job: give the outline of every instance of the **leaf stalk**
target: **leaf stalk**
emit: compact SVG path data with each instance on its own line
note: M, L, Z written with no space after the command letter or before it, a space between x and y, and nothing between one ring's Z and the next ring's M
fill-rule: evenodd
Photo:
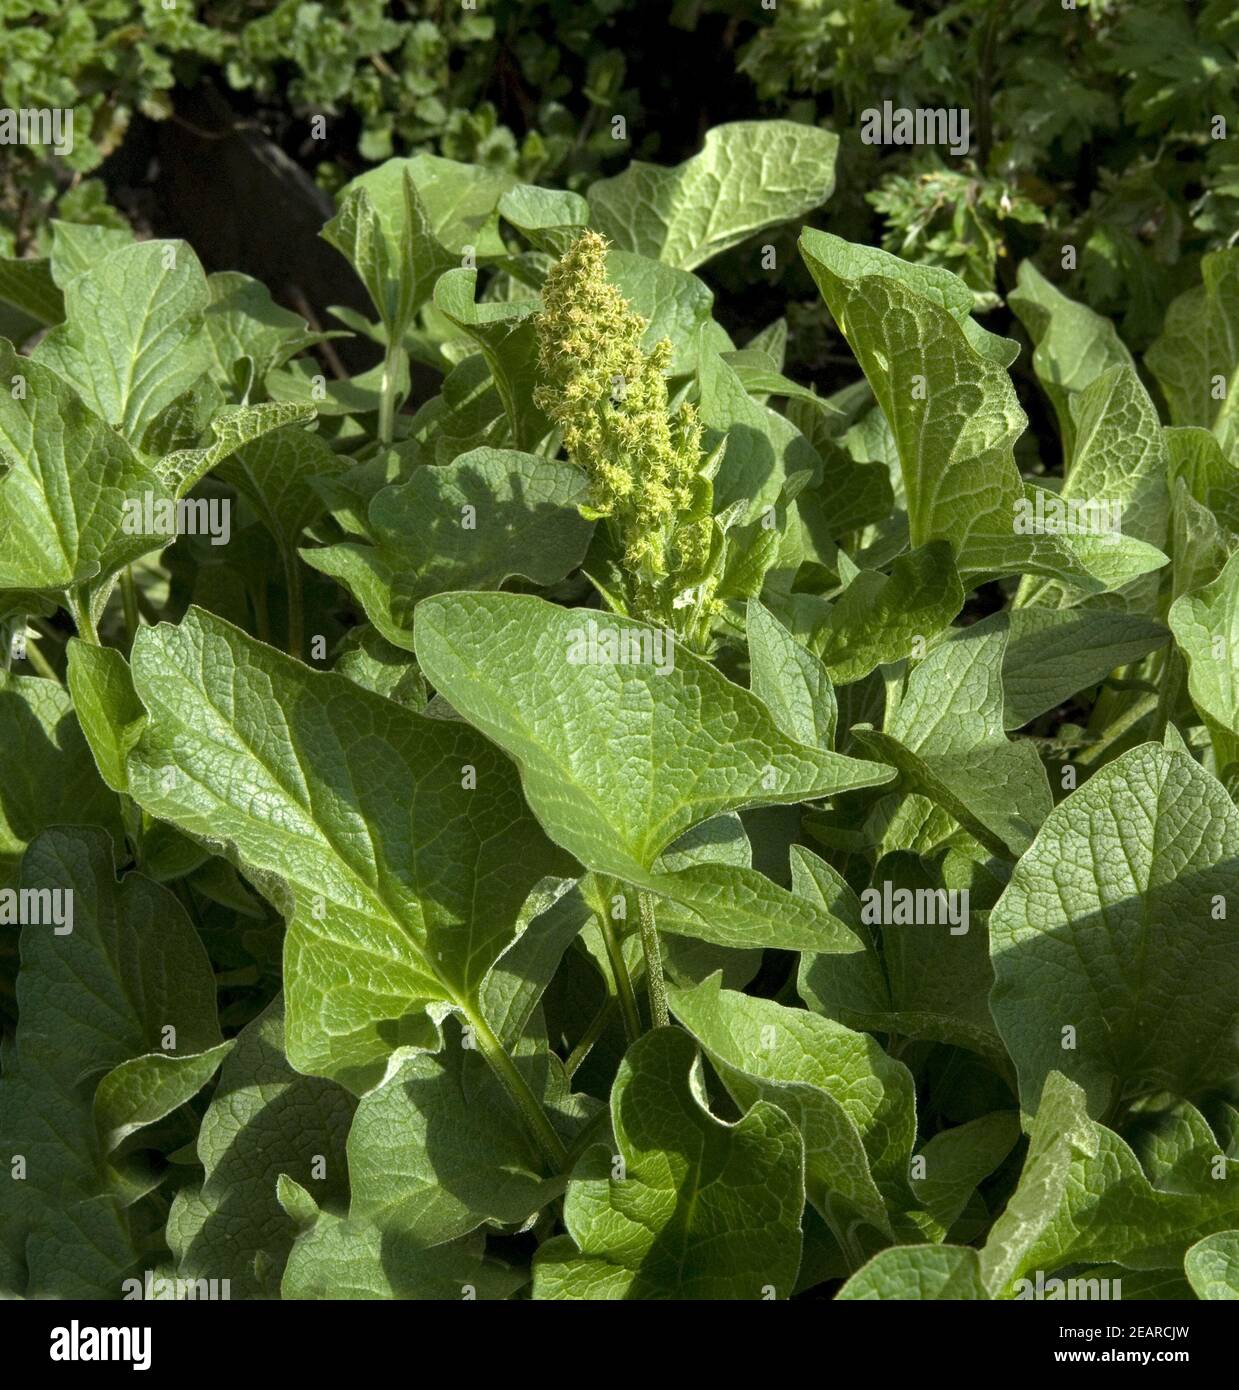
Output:
M461 1011L473 1034L477 1046L520 1113L541 1152L557 1174L567 1166L567 1150L552 1126L542 1106L490 1025L476 1008L462 1007Z
M646 964L647 984L652 1026L657 1028L669 1026L669 1013L660 946L656 926L653 895L645 891L638 893L642 944Z

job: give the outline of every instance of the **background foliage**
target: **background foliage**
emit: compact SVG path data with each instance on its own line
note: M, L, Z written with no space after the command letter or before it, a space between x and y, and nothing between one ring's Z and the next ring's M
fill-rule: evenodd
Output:
M977 0L908 4L892 0L786 0L769 10L728 0L681 0L673 6L615 0L541 4L480 0L478 5L285 0L164 6L161 0L6 0L0 11L0 96L7 107L74 105L80 139L65 164L41 163L27 150L6 166L2 196L8 243L25 247L54 209L75 220L113 220L108 203L159 218L134 192L143 176L118 155L147 121L178 121L178 99L205 83L225 95L236 123L254 123L329 190L389 155L430 152L577 189L638 157L673 162L693 152L706 128L726 120L784 115L841 133L856 129L862 110L879 105L968 107L973 114L974 153L966 160L944 159L939 152L845 143L835 204L840 233L959 273L988 306L1013 285L1016 265L1028 255L1050 269L1065 242L1079 249L1077 296L1117 321L1135 348L1152 341L1169 297L1192 282L1200 254L1232 238L1239 180L1232 142L1213 138L1212 119L1233 114L1239 90L1239 20L1226 0L1087 0L1065 13L1059 0ZM616 115L627 123L623 139L611 132Z

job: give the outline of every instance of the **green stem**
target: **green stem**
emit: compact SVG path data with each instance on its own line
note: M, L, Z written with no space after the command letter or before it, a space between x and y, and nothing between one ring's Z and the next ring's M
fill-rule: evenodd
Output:
M304 595L301 575L295 554L289 552L287 548L282 548L282 552L287 600L288 638L288 651L297 660L303 660L304 636Z
M140 621L136 587L131 566L127 566L121 572L120 579L125 623L130 651L140 627Z
M1158 697L1149 694L1134 700L1127 709L1109 724L1098 741L1081 749L1075 756L1076 763L1086 767L1099 760L1111 746L1151 713L1160 708ZM1155 737L1164 737L1165 725L1164 718Z
M615 991L621 1010L628 1042L634 1042L641 1034L642 1030L639 1012L630 974L623 956L622 946L612 922L604 911L599 910L596 914L614 979Z
M564 1064L565 1073L570 1081L585 1060L607 1026L615 1010L617 1002L616 996L609 994L584 1034L572 1050Z
M76 626L79 638L98 646L102 645L95 623L90 611L89 594L83 594L75 590L69 590L66 595L67 606Z
M668 1026L670 1021L660 947L656 928L653 896L644 890L638 893L642 944L645 960L652 1027L656 1028Z
M1167 727L1173 718L1181 697L1186 675L1186 666L1177 649L1172 646L1166 652L1162 667L1153 737L1158 740L1164 739Z
M477 1046L514 1103L543 1154L557 1173L563 1170L567 1161L567 1150L552 1126L543 1108L498 1038L481 1014L474 1008L461 1005L461 1011L474 1036Z
M25 648L26 658L39 674L60 684L60 678L54 668L35 642L28 640Z
M144 868L145 861L143 837L144 831L144 815L140 808L127 793L117 792L127 842L131 850L135 867L140 870ZM196 926L201 927L195 912L193 916Z
M381 444L390 445L394 437L394 422L396 410L396 396L402 348L389 342L385 352L381 384L380 405L378 419L378 439Z

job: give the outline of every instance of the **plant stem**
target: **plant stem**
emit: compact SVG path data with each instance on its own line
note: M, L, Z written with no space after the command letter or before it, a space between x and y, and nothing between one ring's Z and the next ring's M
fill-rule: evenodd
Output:
M102 645L96 626L90 611L90 602L89 595L84 595L75 590L69 590L66 595L67 606L76 626L79 638L98 646Z
M281 547L287 600L288 652L298 660L303 660L304 634L304 595L301 575L295 555L285 547Z
M1159 709L1159 699L1151 694L1135 699L1125 711L1109 724L1097 742L1084 747L1075 756L1076 763L1087 766L1099 760L1109 748L1148 715ZM1164 718L1159 731L1154 735L1158 738L1164 737L1165 723Z
M38 673L42 676L61 684L60 678L48 659L42 652L36 643L28 640L25 648L26 658Z
M394 436L394 421L396 409L396 388L398 377L398 369L403 349L389 342L385 351L381 385L380 404L378 419L378 439L381 444L390 445Z
M574 1048L563 1065L569 1081L584 1062L608 1024L615 1010L617 1002L616 996L609 995Z
M477 1046L517 1108L540 1149L556 1173L562 1171L567 1162L567 1150L551 1125L543 1108L500 1041L481 1014L474 1008L461 1005L461 1011L474 1036Z
M139 629L140 621L136 589L131 566L125 566L120 575L120 579L125 623L129 647L131 650Z
M1154 725L1153 737L1158 740L1164 739L1167 727L1173 717L1181 696L1186 674L1186 666L1177 649L1171 648L1166 651L1160 674L1161 678Z
M604 911L599 910L596 914L614 979L615 991L622 1013L627 1039L631 1044L641 1035L642 1028L631 977L624 959L622 948L613 924Z
M642 945L646 963L647 983L652 1026L656 1028L669 1026L669 1015L661 955L655 920L653 895L643 890L638 892Z

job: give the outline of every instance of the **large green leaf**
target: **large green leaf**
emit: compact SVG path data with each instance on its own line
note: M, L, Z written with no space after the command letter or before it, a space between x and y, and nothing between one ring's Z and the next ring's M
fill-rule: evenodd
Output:
M1227 455L1235 455L1236 431L1233 403L1239 386L1239 248L1232 247L1205 255L1201 263L1202 284L1179 295L1168 308L1162 332L1146 353L1146 365L1158 381L1169 407L1172 426L1201 426L1213 430Z
M544 1162L483 1056L453 1027L439 1053L420 1052L407 1059L361 1101L349 1135L350 1218L426 1246L442 1244L489 1222L517 1227L563 1190L563 1181L544 1173ZM517 1049L519 1066L534 1090L560 1112L568 1101L561 1067L544 1049L532 1045Z
M843 685L860 679L880 665L900 661L914 655L918 639L922 647L951 623L963 604L963 592L948 544L936 542L896 558L887 574L865 569L856 572L837 599L827 606L813 626L807 645L819 656L833 679Z
M150 497L153 509L175 497L154 464L142 458L104 418L87 406L69 384L47 367L18 355L0 339L0 380L23 379L26 389L19 397L9 390L0 392L0 549L0 588L34 590L53 595L94 581L98 585L139 556L168 542L168 536L146 534L144 508L138 515L139 526L127 530L127 506Z
M507 252L498 230L498 200L517 180L502 171L423 154L407 159L391 159L351 180L339 193L337 216L325 226L322 236L352 261L389 329L401 336L415 309L429 297L438 276L451 266L460 266L469 248L478 262Z
M1069 503L1093 500L1108 506L1110 519L1118 523L1123 534L1162 548L1166 546L1170 501L1167 486L1168 453L1165 433L1153 403L1133 366L1123 365L1102 373L1072 396L1070 403L1074 432L1074 445L1059 496ZM1121 595L1127 606L1135 611L1154 611L1159 581L1149 575ZM1031 578L1022 585L1021 601L1050 586ZM1063 602L1079 598L1068 585Z
M562 579L583 561L593 528L576 509L587 485L581 472L571 464L511 450L482 447L462 455L449 465L418 468L409 480L379 490L367 511L372 546L350 541L302 552L309 563L349 585L365 608L368 616L388 640L411 651L414 606L424 597L450 589L498 587L516 575L546 586Z
M1201 1300L1239 1301L1239 1231L1231 1230L1216 1233L1202 1240L1188 1250L1184 1262L1185 1271L1193 1289Z
M436 276L451 262L429 237L424 237L425 215L406 170L399 177L399 192L404 204L399 215L389 203L388 228L382 227L369 190L355 181L340 191L336 215L325 224L320 235L351 262L367 291L380 318L384 340L397 344L410 324L419 300L424 299ZM414 255L415 242L421 242L422 255Z
M168 1114L200 1088L222 1060L213 977L204 949L175 897L137 873L116 881L111 838L101 829L73 827L47 830L32 843L23 862L21 887L33 893L69 894L68 932L42 920L22 927L18 1034L0 1085L6 1171L24 1159L25 1177L0 1186L0 1281L11 1295L119 1298L121 1282L137 1263L152 1216L145 1206L133 1207L138 1195L107 1165L107 1155L121 1137ZM166 1073L150 1086L155 1070Z
M1005 628L991 627L988 631L971 628L956 633L914 668L896 708L888 711L882 733L857 725L853 732L859 743L899 769L909 787L929 797L995 853L1013 858L1025 850L1052 805L1046 774L1034 745L1007 739L1004 729L1004 703L1001 673L1007 638Z
M837 713L837 700L829 675L820 661L797 643L785 627L754 599L747 606L746 629L749 647L752 691L764 702L782 733L798 742L826 749L833 748Z
M793 851L793 872L801 896L814 890L834 915L850 926L860 939L875 943L862 954L804 954L799 971L798 992L811 1008L854 1028L965 1047L1002 1066L1006 1058L987 1006L993 978L984 923L970 907L963 932L940 915L935 923L887 919L875 923L862 917L862 902L844 879L825 862L799 848ZM941 887L913 854L884 855L874 872L872 887L884 909L885 883L890 882L892 897L896 891L933 892Z
M708 130L702 152L671 169L635 161L619 176L594 183L587 192L592 224L619 247L689 270L766 227L798 217L821 205L832 193L838 136L812 126L784 121L726 123Z
M991 1297L1031 1296L1017 1281L1033 1281L1035 1270L1048 1275L1071 1266L1114 1263L1140 1270L1181 1268L1186 1248L1207 1234L1233 1227L1239 1203L1239 1163L1222 1157L1217 1140L1199 1114L1187 1106L1168 1148L1173 1157L1154 1173L1146 1173L1133 1149L1111 1129L1088 1118L1083 1090L1058 1072L1049 1072L1030 1130L1028 1151L1017 1187L990 1231L980 1255L982 1278Z
M1239 893L1239 814L1223 788L1185 753L1146 743L1105 766L1049 814L1033 847L1023 856L990 919L991 944L996 980L990 1006L1018 1070L1022 1100L1029 1109L1054 1068L1084 1087L1091 1114L1101 1115L1133 1097L1163 1090L1188 1098L1231 1080L1239 1067L1239 931L1226 909Z
M317 1213L294 1243L281 1285L282 1299L346 1300L487 1301L507 1299L527 1281L524 1272L487 1258L480 1235L428 1249L399 1231L390 1236L377 1224L356 1222L329 1212ZM291 1198L295 1187L285 1178L280 1191Z
M1066 296L1041 274L1030 260L1020 263L1016 290L1009 294L1007 302L1026 327L1034 343L1033 368L1053 406L1063 441L1064 458L1070 459L1074 451L1076 430L1071 407L1072 396L1110 368L1134 364L1112 321Z
M534 1262L535 1299L628 1299L755 1300L790 1297L800 1259L804 1182L801 1138L791 1120L775 1105L759 1099L734 1126L716 1119L705 1106L699 1079L694 1079L697 1051L689 1036L668 1027L643 1036L624 1057L611 1095L611 1113L618 1155L600 1146L587 1151L575 1167L563 1208L568 1234L543 1244Z
M860 1301L982 1300L987 1297L980 1273L977 1252L967 1247L926 1245L922 1246L897 1246L881 1251L850 1279L837 1296L841 1301Z
M426 718L331 673L313 671L193 607L179 626L143 629L133 647L133 678L149 721L129 761L130 792L145 809L222 852L247 871L289 921L284 957L288 1059L297 1069L364 1090L381 1078L390 1053L403 1044L429 1044L437 1031L427 1010L476 1012L476 991L512 934L516 916L534 882L566 864L523 809L514 769L460 721Z
M455 708L507 750L521 767L527 797L552 835L593 871L642 881L660 852L688 828L728 810L818 798L887 780L878 767L792 741L780 732L762 703L698 657L673 646L667 661L591 662L582 630L589 617L528 596L454 594L427 600L417 611L417 649L424 671ZM596 615L638 643L653 630L632 620Z
M792 931L779 944L810 946L814 935L825 944L836 935L830 923L753 870L704 862L669 874L654 871L657 856L689 828L729 810L818 798L887 780L882 768L787 739L755 695L731 683L710 664L673 646L655 659L626 664L592 659L587 623L594 622L630 641L650 640L654 630L632 620L561 609L532 596L455 594L428 599L417 608L416 649L425 673L453 707L507 751L520 768L525 796L551 837L589 869L659 892L700 911L720 928L756 929L756 920L781 921ZM758 938L710 937L723 945L762 944Z
M1092 593L1116 588L1165 563L1160 550L1132 538L1090 534L1018 533L1015 528L1023 504L1034 501L1037 490L1025 487L1015 463L1013 445L1028 423L1007 373L1013 347L973 326L957 293L924 268L914 269L884 253L856 247L824 233L806 230L800 238L801 252L838 325L856 354L894 435L906 494L910 535L914 548L935 539L949 540L964 579L1020 572L1034 573L1071 582Z
M55 370L107 424L131 441L139 441L147 425L170 403L193 385L210 367L210 351L203 327L203 314L209 303L207 280L198 259L186 243L178 241L152 241L119 245L65 285L65 322L52 330L35 349L34 358Z
M891 1214L912 1205L908 1169L916 1132L915 1100L912 1076L902 1064L888 1058L874 1039L808 1011L722 989L719 974L690 990L676 990L671 997L672 1011L702 1047L742 1112L761 1098L775 1104L794 1120L804 1139L806 1193L848 1251L864 1248L856 1229L865 1222L888 1238L893 1234Z
M1008 626L1008 639L1002 667L1002 683L1005 701L1004 724L1008 730L1018 729L1040 715L1067 701L1071 696L1099 682L1116 669L1135 662L1164 645L1169 638L1165 626L1140 616L1088 608L1063 609L1028 607L1010 610L1003 620Z
M1219 775L1225 775L1227 767L1239 757L1239 553L1232 555L1216 581L1181 597L1172 605L1168 621L1188 665L1188 688L1194 703L1211 734Z
M301 1075L290 1067L284 1055L284 1009L279 997L241 1032L234 1052L224 1064L217 1089L204 1116L197 1140L197 1154L205 1172L201 1188L185 1187L177 1194L168 1217L167 1241L177 1260L177 1274L184 1278L229 1278L233 1298L274 1297L278 1292L280 1273L298 1231L277 1200L277 1180L287 1173L323 1201L342 1202L348 1191L345 1142L356 1102L348 1092L328 1080Z
M557 258L561 257L587 226L589 214L588 203L581 195L563 190L546 189L526 184L519 184L504 193L498 204L498 211L505 220L521 231L534 248Z

